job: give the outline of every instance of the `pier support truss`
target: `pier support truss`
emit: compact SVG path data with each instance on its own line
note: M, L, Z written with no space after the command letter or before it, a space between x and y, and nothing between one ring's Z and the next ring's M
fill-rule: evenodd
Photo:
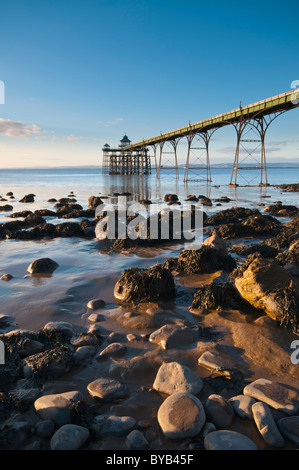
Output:
M237 182L238 176L241 176L249 186L257 176L260 175L259 186L268 186L267 167L266 160L265 139L266 133L271 123L280 115L286 111L283 111L266 115L260 115L258 114L250 118L245 115L241 115L238 122L232 124L236 130L237 136L237 141L233 167L231 178L229 186L238 186ZM253 176L248 174L250 171L255 173Z
M211 130L207 130L199 133L192 133L192 132L188 135L186 137L188 144L187 155L184 178L184 182L191 181L201 181L212 182L211 175L209 152L209 146L210 140L212 136L216 129Z
M165 140L159 143L159 151L160 149L159 158L159 162L157 170L157 178L160 178L161 168L174 168L176 177L177 178L179 177L179 173L177 153L177 146L180 139L168 139L170 140Z

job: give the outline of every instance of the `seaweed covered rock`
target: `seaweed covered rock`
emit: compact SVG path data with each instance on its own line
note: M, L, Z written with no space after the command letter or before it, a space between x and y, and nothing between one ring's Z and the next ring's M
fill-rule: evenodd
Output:
M261 213L256 209L252 209L240 207L235 207L218 212L210 216L207 221L207 225L211 225L213 226L231 223L238 223L241 219L245 219L251 216L256 216Z
M169 203L173 203L178 202L178 196L175 194L166 194L164 197L164 201Z
M199 310L204 311L204 310L229 309L239 309L243 302L243 301L239 293L233 284L228 282L220 281L216 280L209 284L205 285L198 288L194 294L192 303L190 309L198 311Z
M29 356L24 359L24 368L23 370L25 378L33 378L39 385L50 379L56 379L69 371L73 365L73 353L71 348L66 345L61 345L33 355Z
M292 275L295 276L299 276L299 240L298 240L292 244L289 248L289 249L280 253L276 256L276 260Z
M195 250L182 250L179 255L178 262L179 271L183 272L187 274L198 273L206 273L215 272L219 270L230 272L236 267L236 263L232 256L228 254L224 253L218 249L210 246L203 246L199 249Z
M277 261L269 259L261 258L261 256L255 254L249 256L244 265L237 269L232 274L235 280L235 285L241 296L254 307L262 310L273 319L285 325L290 324L296 329L299 317L299 308L298 285L294 279Z
M265 240L265 244L269 246L273 247L279 250L281 250L285 248L289 248L295 241L299 239L299 215L296 215L292 220L285 223L280 226L278 233L274 236Z
M66 223L57 224L55 228L54 235L54 236L59 237L82 237L84 233L82 228L79 223L73 222L64 222Z
M88 199L88 207L92 209L96 209L96 207L102 204L103 204L103 202L101 198L97 196L90 196Z
M33 194L27 194L29 195L25 195L19 202L26 203L33 203L34 201L35 195Z
M114 295L117 300L122 302L135 301L146 301L160 299L172 299L175 295L175 288L173 276L170 271L157 264L148 269L142 269L134 268L126 269L122 274L122 276L116 284L114 290Z
M263 215L259 214L257 215L252 215L248 217L241 222L235 222L225 223L216 227L214 227L211 233L217 235L222 238L236 238L243 237L262 236L273 235L278 234L281 224L278 220L273 217L269 215Z
M280 203L276 203L265 207L262 212L266 212L272 215L274 215L278 217L291 217L295 216L298 212L298 210L297 206L293 205L284 205Z

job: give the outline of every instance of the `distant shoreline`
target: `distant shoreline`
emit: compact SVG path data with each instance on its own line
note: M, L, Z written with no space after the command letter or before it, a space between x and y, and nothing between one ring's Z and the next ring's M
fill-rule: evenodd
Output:
M29 170L27 171L34 170L101 170L102 166L93 165L95 166L89 165L91 166L69 166L47 167L27 167L5 168L0 168L0 171L4 171L11 170L9 171L25 170ZM267 166L268 169L282 169L295 168L299 168L299 163L294 164L290 163L282 164L269 163ZM233 165L232 163L225 163L221 164L212 164L210 168L216 170L219 169L232 169ZM164 167L163 170L170 170L175 169L175 167ZM184 169L186 165L179 165L179 169Z

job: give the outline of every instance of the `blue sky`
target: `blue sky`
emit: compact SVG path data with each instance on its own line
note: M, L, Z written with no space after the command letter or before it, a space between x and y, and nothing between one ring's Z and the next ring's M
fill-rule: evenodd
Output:
M299 80L297 5L294 1L219 1L207 2L189 0L0 0L0 80L5 84L5 103L0 105L0 168L11 167L97 165L101 163L101 148L104 143L117 144L126 132L132 141L137 141L237 108L241 100L244 105L290 90L292 81ZM299 141L298 136L299 108L280 117L271 126L267 135L268 161L299 161ZM234 128L230 127L216 132L210 148L212 163L232 161L236 139ZM186 156L183 144L179 151L182 162Z

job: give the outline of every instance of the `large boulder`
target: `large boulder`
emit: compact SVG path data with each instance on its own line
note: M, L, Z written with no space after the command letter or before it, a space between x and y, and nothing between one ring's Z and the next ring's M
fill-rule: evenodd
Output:
M161 365L156 376L153 386L153 389L159 392L168 394L170 395L177 392L184 392L191 393L196 396L201 390L203 386L203 382L201 378L196 375L192 370L185 366L176 362L172 362L170 363L166 363Z
M182 393L178 392L171 395L163 402L158 411L157 418L163 433L168 439L182 439L197 436L203 428L206 420L204 408L200 400L190 393Z
M234 274L235 280L235 285L241 296L254 307L262 310L273 319L284 324L290 324L296 326L299 315L298 285L296 280L281 266L274 260L261 258L259 255L250 255L244 265L237 269Z

